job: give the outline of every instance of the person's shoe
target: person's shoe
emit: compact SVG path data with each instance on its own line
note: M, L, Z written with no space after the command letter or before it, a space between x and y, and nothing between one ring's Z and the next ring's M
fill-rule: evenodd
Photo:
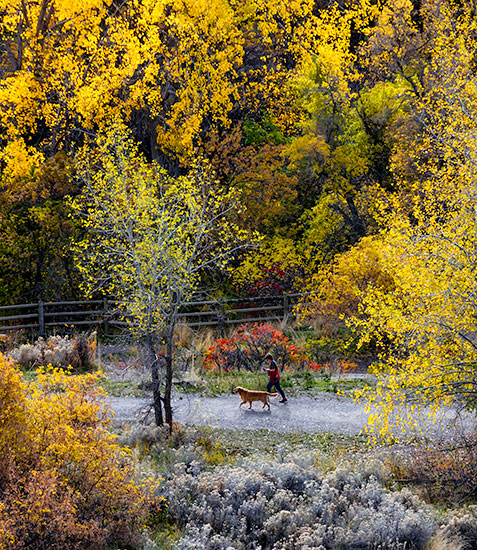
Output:
M286 403L288 400L286 398L282 398L279 402L280 403Z

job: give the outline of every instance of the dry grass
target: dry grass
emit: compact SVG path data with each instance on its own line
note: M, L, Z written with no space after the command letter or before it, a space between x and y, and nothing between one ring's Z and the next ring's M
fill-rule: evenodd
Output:
M432 537L426 546L426 550L465 550L465 546L462 541L456 538L450 540L443 532L439 532Z

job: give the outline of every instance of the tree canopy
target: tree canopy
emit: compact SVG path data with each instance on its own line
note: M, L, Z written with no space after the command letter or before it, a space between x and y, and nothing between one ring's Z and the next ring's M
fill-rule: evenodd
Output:
M229 260L250 243L249 234L235 224L233 218L240 210L235 192L223 190L213 178L213 174L204 164L196 163L186 176L171 177L156 162L148 163L138 151L125 126L117 122L94 144L86 145L77 162L77 176L83 184L82 191L70 205L84 231L84 237L75 242L76 265L83 275L88 295L100 291L115 298L115 309L136 339L145 343L154 384L156 422L163 425L162 400L165 408L167 424L172 428L171 391L174 329L179 322L179 312L198 289L205 271L225 269ZM159 357L165 362L165 379L160 381ZM165 386L164 398L159 391L163 381Z
M149 316L159 327L174 296L184 295L206 281L202 267L213 265L217 293L252 294L299 290L312 293L303 316L356 327L357 337L383 353L379 371L394 384L396 398L412 389L418 402L444 404L457 395L469 409L475 406L475 176L476 108L475 63L477 19L474 3L451 0L266 1L92 0L71 3L63 0L0 1L0 302L79 297L81 275L107 289L124 288L131 320ZM234 255L231 271L224 270L220 259L234 249L223 233L260 233L262 248ZM239 202L226 222L215 206ZM84 243L82 261L73 260L73 243ZM207 219L215 222L202 234L204 203ZM137 266L144 276L143 293L138 292ZM70 216L83 200L83 218ZM121 261L122 271L103 269ZM117 139L116 122L127 140ZM128 223L138 229L128 234Z

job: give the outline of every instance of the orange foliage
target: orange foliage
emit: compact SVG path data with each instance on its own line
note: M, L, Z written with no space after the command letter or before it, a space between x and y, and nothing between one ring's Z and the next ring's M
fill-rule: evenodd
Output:
M279 330L266 323L249 325L245 324L238 327L229 339L223 338L215 339L213 345L206 350L204 361L204 367L208 370L214 371L221 370L225 372L235 369L239 370L243 369L251 371L259 370L267 353L272 353L280 369L289 370L301 368L316 371L323 369L323 365L311 360L308 353L300 347L294 344Z
M125 451L116 444L113 436L104 429L108 421L108 411L102 401L104 394L97 384L97 375L72 376L59 369L39 370L37 382L28 385L22 381L20 374L11 362L0 354L0 483L0 549L12 548L33 550L38 548L87 549L101 549L113 542L117 545L134 545L137 534L154 505L158 504L151 495L157 482L135 483L133 468Z
M303 319L312 319L318 317L328 319L331 323L336 324L341 316L358 315L363 298L371 288L380 288L387 289L392 287L393 281L384 268L382 260L382 243L377 237L365 237L352 249L338 256L332 264L324 266L311 280L308 289L311 293L307 298L307 302L301 305L298 309Z
M279 138L274 139L273 134L265 135L262 142L249 141L241 126L237 126L229 132L221 134L211 132L207 141L203 143L203 150L220 179L236 187L240 194L240 199L245 208L240 217L240 226L250 229L272 234L276 228L286 226L288 221L297 217L296 195L297 178L285 171L288 162L285 145L281 144Z

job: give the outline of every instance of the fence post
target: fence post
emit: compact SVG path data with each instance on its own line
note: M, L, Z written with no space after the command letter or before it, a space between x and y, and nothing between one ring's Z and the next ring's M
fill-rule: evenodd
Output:
M220 333L220 335L223 339L224 335L225 316L225 312L222 300L220 300L219 303L219 308L217 312L217 322L219 327Z
M108 330L109 326L108 319L108 300L106 296L103 300L103 326L104 334L107 338L108 334Z
M38 320L39 336L44 337L45 335L44 313L44 304L42 300L39 300L38 305Z
M283 321L287 321L289 314L289 298L288 294L284 294L283 297Z

